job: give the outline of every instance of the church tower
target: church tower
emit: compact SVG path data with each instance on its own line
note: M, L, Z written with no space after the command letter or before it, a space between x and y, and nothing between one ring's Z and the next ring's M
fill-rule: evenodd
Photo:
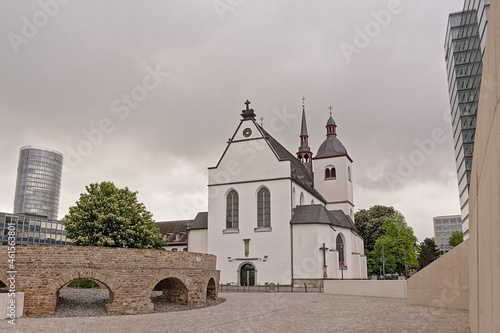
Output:
M326 125L326 139L319 148L314 160L314 183L315 187L324 197L327 201L327 210L341 210L352 219L354 218L354 212L352 176L352 160L349 156L344 146L337 137L337 126L331 114L332 107L330 107L330 116Z
M305 111L305 97L303 97L303 101L302 108L303 106L302 118L300 138L300 146L297 153L297 159L304 165L311 175L313 174L312 163L312 157L313 155L310 148L308 144L308 140L309 136L308 136L306 120Z

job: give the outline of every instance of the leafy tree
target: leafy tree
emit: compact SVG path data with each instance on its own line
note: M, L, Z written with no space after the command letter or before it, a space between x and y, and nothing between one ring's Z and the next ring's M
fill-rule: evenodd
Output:
M463 232L459 231L453 231L450 238L449 238L448 242L451 247L455 247L459 244L463 242Z
M421 269L425 267L431 263L438 258L440 254L439 249L435 243L433 239L427 238L422 242L421 243L420 242L418 259L419 269Z
M382 264L382 251L386 258L385 268L387 274L392 274L396 273L401 274L405 274L405 249L406 251L406 262L408 269L413 269L418 267L416 245L417 239L413 232L413 229L409 226L407 224L404 217L401 213L396 212L395 217L386 218L383 224L385 235L376 240L374 252L373 250L377 274ZM384 251L381 250L384 246Z
M101 182L100 184L96 183L86 186L86 193L82 193L75 206L69 207L69 213L64 217L63 222L68 236L72 241L72 245L89 246L120 247L124 246L134 248L161 249L163 244L158 227L154 223L151 212L147 211L144 205L137 200L137 192L131 192L126 186L123 190L118 188L111 182Z
M364 241L365 252L374 251L376 240L385 234L383 224L386 218L394 218L399 213L392 207L376 205L369 208L368 210L362 209L355 213L355 225Z

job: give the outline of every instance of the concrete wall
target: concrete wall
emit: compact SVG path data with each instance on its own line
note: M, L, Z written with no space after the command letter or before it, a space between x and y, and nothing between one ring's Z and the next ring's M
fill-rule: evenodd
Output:
M470 191L470 281L470 328L472 333L482 332L493 333L500 333L500 192L500 113L499 109L500 93L500 5L497 1L491 1L487 39L483 61L483 76L481 86L481 93L478 113Z
M410 304L468 310L469 300L469 241L465 241L458 246L411 277L407 282L407 302Z
M324 280L324 294L330 294L356 296L380 297L397 298L406 298L406 281L402 280L389 281L355 280Z

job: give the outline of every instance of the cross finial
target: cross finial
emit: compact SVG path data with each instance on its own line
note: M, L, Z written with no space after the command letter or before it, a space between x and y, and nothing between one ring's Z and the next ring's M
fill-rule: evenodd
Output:
M261 127L263 127L263 122L264 118L262 117L260 118L261 122Z
M303 103L302 106L305 106L305 97L302 98Z
M248 101L250 100L246 100L246 102L244 103L246 106L246 110L249 111L249 105L252 104Z
M331 105L328 109L330 110L330 116L332 116L332 111L333 107Z

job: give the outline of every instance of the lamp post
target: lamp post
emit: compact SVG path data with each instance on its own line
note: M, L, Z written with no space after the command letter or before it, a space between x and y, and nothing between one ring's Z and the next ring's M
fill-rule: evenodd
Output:
M406 248L404 249L405 261L405 279L407 279L407 257Z

